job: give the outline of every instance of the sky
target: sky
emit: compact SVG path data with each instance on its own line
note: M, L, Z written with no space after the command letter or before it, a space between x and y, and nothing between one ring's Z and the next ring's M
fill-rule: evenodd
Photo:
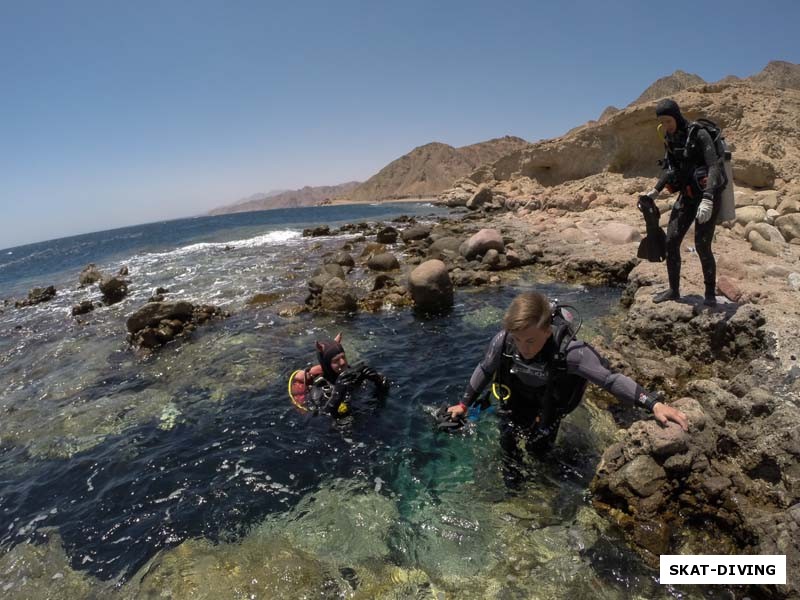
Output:
M637 0L574 1L333 1L304 2L173 0L167 2L106 0L0 2L0 248L116 227L196 215L259 192L366 180L388 163L420 145L436 140L456 147L513 134L531 141L553 137L598 116L609 105L625 107L655 80L681 69L713 82L731 74L744 77L760 72L771 59L800 63L800 1L785 0L648 3Z

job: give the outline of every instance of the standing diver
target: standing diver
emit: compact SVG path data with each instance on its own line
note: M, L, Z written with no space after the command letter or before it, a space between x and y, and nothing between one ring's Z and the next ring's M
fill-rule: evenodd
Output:
M630 378L610 370L607 362L587 343L575 339L576 330L572 322L573 316L563 307L554 307L542 293L526 291L513 300L503 319L503 329L493 337L483 359L475 369L466 388L461 402L447 409L452 420L461 419L471 405L480 404L479 395L490 382L491 392L483 402L484 407L488 406L489 396L493 395L501 403L497 408L507 484L513 484L520 479L519 464L522 458L518 441L524 440L527 452L542 452L550 448L555 440L561 419L576 408L583 396L588 382L598 385L626 403L635 404L650 410L661 424L666 426L670 420L688 431L688 420L683 412L656 399Z
M291 401L301 411L315 413L323 412L335 417L348 414L350 395L365 381L373 382L378 397L383 398L388 393L389 385L388 380L368 365L356 368L349 366L341 342L342 334L340 333L332 340L316 341L316 347L319 364L307 369L294 371L290 377L288 389Z
M680 244L695 219L695 245L701 264L705 286L704 305L716 306L716 264L711 248L716 224L722 204L722 192L728 183L724 167L724 156L719 155L716 142L702 124L687 121L683 116L677 103L669 98L657 102L656 112L665 141L666 155L663 163L664 171L651 191L639 197L638 205L647 219L648 211L655 209L654 200L665 186L671 191L680 191L671 213L666 236L666 258L669 286L667 290L654 295L653 302L657 303L680 299L680 273L681 267ZM657 255L650 260L661 260ZM652 235L648 228L648 239Z

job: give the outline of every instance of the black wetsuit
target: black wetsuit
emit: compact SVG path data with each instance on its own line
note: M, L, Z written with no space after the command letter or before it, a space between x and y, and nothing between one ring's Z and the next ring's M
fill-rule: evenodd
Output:
M308 402L313 412L323 412L335 417L342 416L349 413L348 404L352 395L361 385L365 381L371 381L374 385L377 398L383 398L387 394L389 385L387 380L373 369L368 366L355 369L349 369L337 376L334 384L321 375L312 381L308 393Z
M352 391L350 386L346 386L333 384L323 377L319 376L312 382L307 394L307 401L313 412L316 413L323 412L335 417L340 416L339 409L343 402L346 408L348 398ZM343 410L341 414L345 414L347 410Z
M517 464L521 458L518 440L524 438L527 451L544 451L555 441L561 419L576 408L583 396L587 383L596 384L624 402L652 409L654 402L641 386L625 375L611 371L607 362L587 343L576 340L569 342L566 346L563 358L558 357L558 342L552 335L538 354L532 360L525 360L518 354L512 338L504 329L494 336L483 359L474 370L463 396L462 402L468 406L479 403L481 393L489 383L501 398L510 393L510 397L499 401L490 390L489 399L498 405L497 410L500 420L501 443L506 455L506 481L518 478Z
M701 264L704 280L706 297L715 296L716 274L716 264L711 248L718 214L721 208L721 195L725 182L721 161L710 134L703 128L697 127L687 145L688 124L684 120L675 134L665 136L667 149L665 161L665 169L654 188L659 193L668 183L677 188L680 193L671 213L666 236L666 259L670 289L678 293L680 286L680 274L681 266L680 245L696 216L699 205L703 197L712 200L714 206L710 219L704 223L695 223L695 245ZM703 188L698 181L704 175L708 176Z

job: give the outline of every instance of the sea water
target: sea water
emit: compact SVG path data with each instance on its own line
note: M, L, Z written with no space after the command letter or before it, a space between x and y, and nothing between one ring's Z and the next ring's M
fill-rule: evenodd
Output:
M618 305L618 290L538 283L530 270L500 286L457 290L453 309L428 317L407 309L347 315L304 314L284 319L271 306L247 303L255 294L267 292L302 304L313 269L354 236L302 237L302 227L360 221L386 222L403 213L431 223L445 211L424 204L304 208L199 218L144 225L34 244L0 251L0 297L23 298L30 287L54 284L59 294L50 302L18 310L5 303L0 314L0 589L3 597L394 598L628 598L687 597L686 593L657 585L656 574L628 550L622 536L593 510L587 489L603 449L610 443L616 426L610 416L587 401L564 423L556 449L527 463L528 480L520 490L505 488L495 415L484 416L457 436L436 432L431 415L439 405L456 403L510 301L521 290L537 289L576 306L586 322L585 336L603 334L595 323ZM392 390L384 403L357 397L350 418L339 421L297 412L288 400L287 381L292 370L314 364L314 341L340 333L350 362L367 362L389 378ZM126 341L125 320L160 286L168 289L167 298L217 305L232 313L146 356L136 352ZM122 301L74 319L69 307L83 300L102 300L96 286L78 287L78 272L91 261L107 274L128 267L131 293Z

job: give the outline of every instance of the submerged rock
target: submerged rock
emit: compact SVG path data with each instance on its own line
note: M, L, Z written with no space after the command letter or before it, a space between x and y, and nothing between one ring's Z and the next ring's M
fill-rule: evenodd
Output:
M36 305L53 299L56 295L56 288L52 285L45 288L34 288L30 290L27 298L23 300L19 300L15 302L15 307L19 308Z
M176 302L150 302L134 313L127 319L126 326L129 333L128 338L131 344L144 348L153 348L163 345L177 337L193 331L196 327L214 317L228 317L227 313L212 305L204 305L196 306L189 302L183 301Z
M377 232L376 241L381 244L392 244L396 243L399 234L396 228L388 226Z
M125 280L118 277L111 277L109 278L105 278L100 282L99 287L103 295L105 301L109 304L113 304L122 300L128 293L128 281Z
M324 263L329 264L336 264L342 267L346 267L349 269L355 267L355 262L352 256L348 252L342 251L338 251L331 255L324 257Z
M79 282L80 286L90 285L101 280L103 276L94 263L90 263L83 269L79 275Z
M76 316L84 314L94 310L95 306L91 300L85 300L76 305L72 306L71 312L72 316Z
M315 237L326 236L331 235L330 227L326 225L318 226L312 228L308 228L304 229L302 233L303 237Z

